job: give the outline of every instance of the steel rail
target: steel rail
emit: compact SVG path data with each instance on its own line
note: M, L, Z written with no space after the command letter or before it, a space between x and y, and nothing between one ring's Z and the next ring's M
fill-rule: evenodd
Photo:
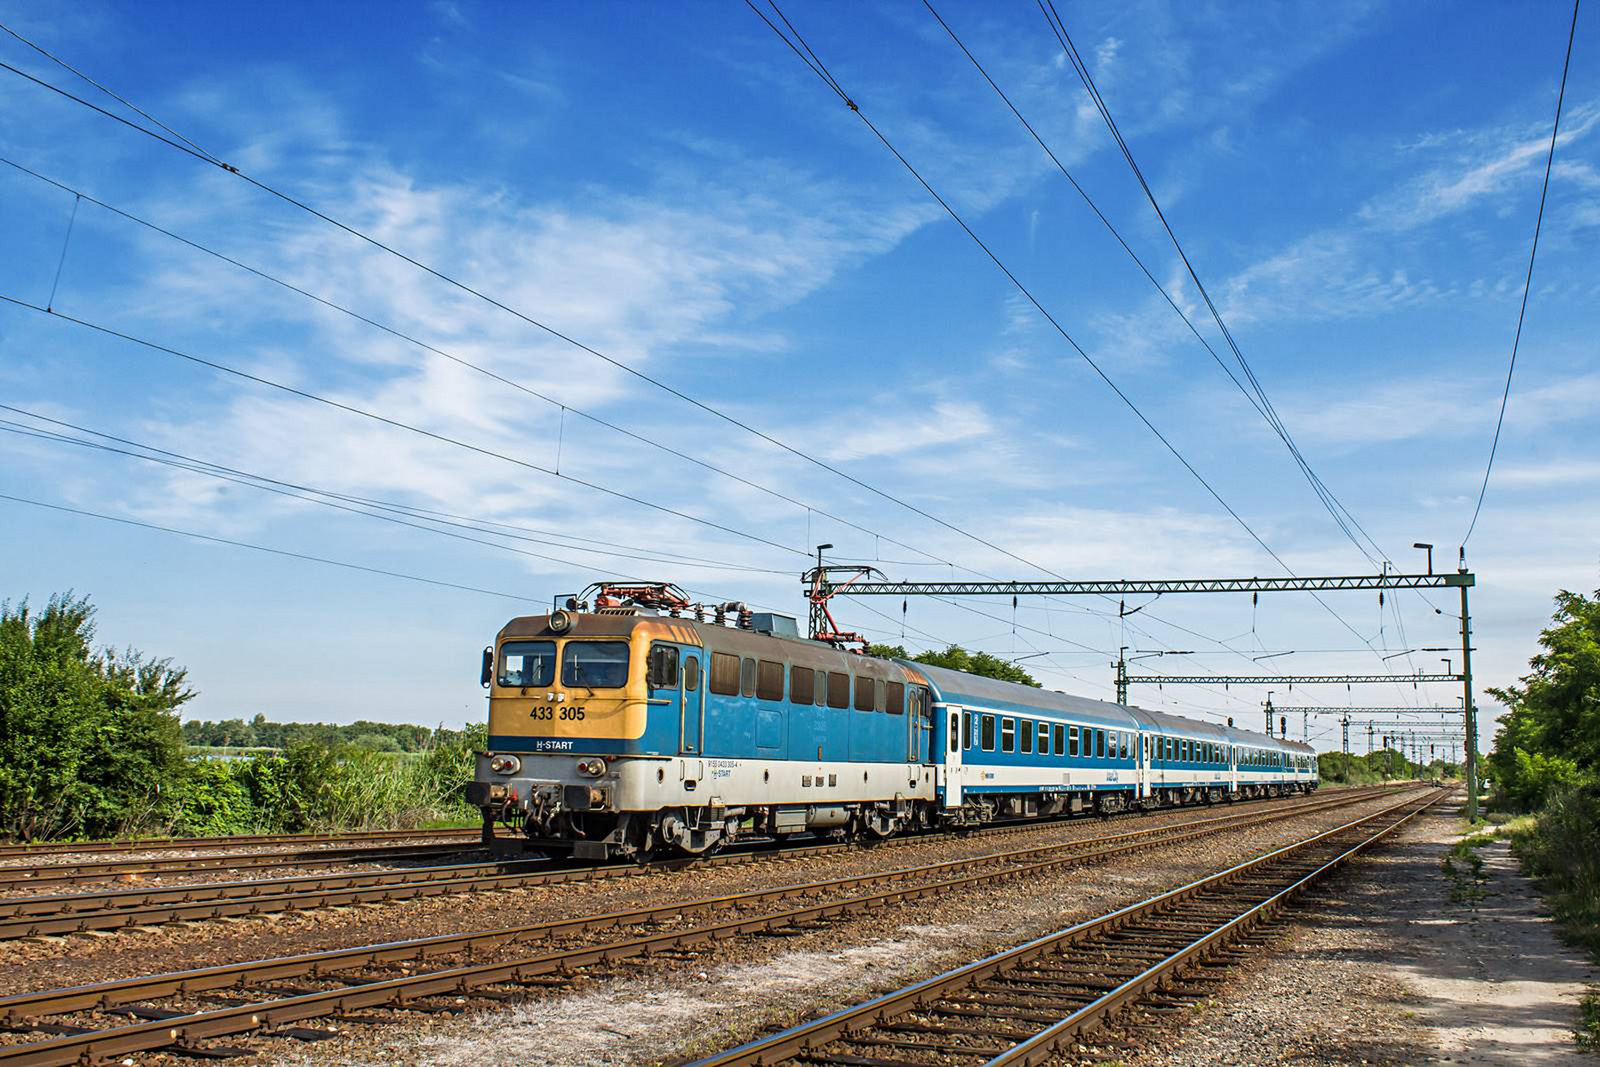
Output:
M10 867L0 865L0 891L49 885L81 884L125 878L285 867L312 867L381 862L479 851L482 847L475 841L417 846L405 845L339 848L146 859L125 859Z
M1013 1041L997 1033L982 1035L1011 1047L988 1048L941 1045L935 1048L908 1040L900 1044L900 1053L914 1049L940 1053L944 1063L951 1055L986 1060L989 1064L1038 1063L1052 1055L1063 1040L1076 1035L1167 979L1178 967L1204 953L1290 895L1420 814L1444 795L1435 790L1419 804L1411 797L1362 817L1141 901L828 1015L693 1062L693 1067L778 1064L888 1024L926 1008L950 994L973 989L986 980L1016 972L1022 966L1083 944L1103 935L1126 931L1135 921L1173 912L1175 906L1227 885L1410 807L1404 815L1354 846L1241 913L1232 915L1220 926L1210 922L1196 923L1204 929L1176 952L1159 952L1159 963L1140 967L1131 978L1113 981L1112 989L1091 997L1090 1002ZM1096 956L1095 967L1102 976L1111 969L1105 956Z
M399 1005L431 996L464 994L473 988L567 973L586 966L777 929L841 915L856 914L882 905L941 894L983 883L1026 878L1047 869L1108 858L1222 831L1209 828L1153 841L1135 842L1043 861L793 908L775 913L552 952L503 962L458 966L439 971L353 985L258 1003L246 1004L0 1048L0 1063L64 1064L257 1030L352 1009ZM165 981L184 993L231 986L239 981L238 968L224 968L6 998L0 1005L14 1021L59 1006L74 1010L66 998L77 997L76 1010L87 1010L104 996L118 997L132 981ZM749 901L756 895L779 899L797 893L797 886L710 899L732 904ZM320 973L317 959L307 957L259 962L305 969L293 973ZM401 942L354 951L417 954L417 943ZM1252 821L1283 819L1305 813L1304 805L1293 810L1257 813ZM833 880L822 885L886 880L902 872ZM683 902L649 911L682 915Z
M385 902L466 891L630 876L648 871L673 870L696 865L722 865L768 859L792 860L856 847L844 842L755 852L729 853L707 858L672 858L648 864L568 865L546 860L503 861L418 868L408 871L358 873L161 886L97 893L15 897L0 901L0 940L252 915L346 904ZM1019 832L1046 824L993 828L998 832ZM505 872L508 866L537 864L539 869Z
M393 841L428 840L446 837L465 837L477 840L482 831L475 827L426 830L361 831L338 833L239 835L212 837L99 840L82 842L0 843L0 859L20 857L118 851L131 852L183 849L200 849L268 845L346 844L364 841Z

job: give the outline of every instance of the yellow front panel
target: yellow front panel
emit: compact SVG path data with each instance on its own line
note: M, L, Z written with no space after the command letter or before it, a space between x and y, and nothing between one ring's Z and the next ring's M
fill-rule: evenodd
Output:
M684 627L652 622L642 623L625 636L590 638L541 638L556 643L556 661L564 665L568 645L596 641L626 642L630 651L626 685L617 689L569 685L558 668L550 685L502 688L498 668L490 695L489 732L491 749L544 751L625 752L625 742L641 739L646 729L649 709L646 687L647 657L652 640L694 641L693 632ZM582 739L613 744L581 744ZM496 664L501 662L501 648L496 649ZM511 638L507 643L525 639Z

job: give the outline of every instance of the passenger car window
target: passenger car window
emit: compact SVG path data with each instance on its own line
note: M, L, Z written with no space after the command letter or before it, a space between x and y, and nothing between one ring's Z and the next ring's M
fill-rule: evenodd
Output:
M526 642L506 642L501 646L498 684L502 687L545 687L554 683L556 658L555 643L550 641L530 641Z
M629 671L629 647L626 642L598 641L568 641L563 649L561 674L564 685L594 688L620 688L626 685Z
M1034 724L1028 720L1019 720L1020 740L1020 752L1028 754L1032 754L1034 745Z
M949 718L949 749L952 753L958 751L960 743L960 715L956 712L951 712Z
M798 704L809 705L813 703L814 695L814 673L812 669L798 666L792 666L790 672L790 699L792 703Z
M1096 730L1096 756L1102 758L1105 756L1105 731L1101 730Z
M1069 754L1075 758L1080 755L1080 734L1079 727L1075 725L1069 727Z
M1004 717L1001 724L1001 747L1003 752L1013 752L1015 748L1015 720L1010 717Z
M1051 728L1049 724L1041 722L1038 728L1038 750L1041 755L1049 755L1051 750L1050 746Z
M758 665L757 690L756 694L759 699L774 701L781 701L784 696L784 664L761 660Z
M1066 732L1065 726L1057 724L1054 728L1054 748L1057 754L1065 754L1066 750L1065 740Z
M899 715L903 713L905 685L901 682L888 682L885 686L884 709L888 714Z
M973 713L968 711L963 714L962 734L963 744L963 748L968 749L972 748L973 744Z
M712 693L727 695L736 695L739 690L739 658L733 655L721 653L712 653L711 658L709 688Z
M983 751L993 751L995 746L995 716L986 713L982 716L981 729L981 747Z

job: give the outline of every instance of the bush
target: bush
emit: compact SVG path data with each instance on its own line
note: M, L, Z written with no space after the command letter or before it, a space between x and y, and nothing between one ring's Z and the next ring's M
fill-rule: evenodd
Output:
M182 785L173 832L185 836L211 836L259 832L263 830L258 810L240 771L242 761L234 761L198 758L190 761Z
M1530 751L1519 747L1512 749L1509 773L1503 769L1498 783L1495 801L1498 806L1524 812L1540 810L1554 796L1594 782L1593 774L1580 769L1576 761L1562 756Z
M1529 873L1541 881L1569 939L1600 957L1600 788L1592 784L1584 788L1557 784L1544 799L1544 808L1529 828L1513 834L1513 844Z
M0 835L28 840L76 835L103 836L144 832L170 822L179 798L175 789L184 775L183 746L175 710L195 694L185 686L185 672L165 660L150 660L136 652L94 651L93 608L87 599L65 594L52 597L43 612L34 614L25 601L17 607L0 603Z

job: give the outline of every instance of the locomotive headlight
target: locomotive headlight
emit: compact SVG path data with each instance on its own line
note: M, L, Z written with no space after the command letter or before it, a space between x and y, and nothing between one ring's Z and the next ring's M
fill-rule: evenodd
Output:
M496 755L490 760L489 767L493 773L505 775L516 774L521 768L520 758L510 755Z
M587 759L580 761L577 765L578 772L591 777L599 777L605 772L605 762L600 759Z

